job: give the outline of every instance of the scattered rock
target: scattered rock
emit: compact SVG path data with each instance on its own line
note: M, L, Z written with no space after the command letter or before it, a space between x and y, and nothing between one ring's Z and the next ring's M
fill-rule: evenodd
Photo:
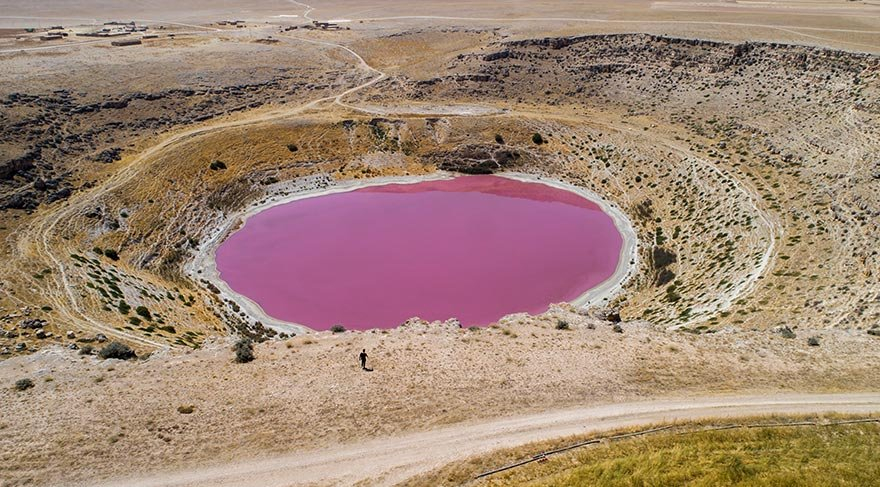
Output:
M796 334L792 330L791 328L786 325L781 325L772 329L772 332L780 334L784 338L792 339L796 338Z
M613 323L617 323L621 322L621 319L619 309L615 308L608 308L600 310L595 314L596 318L601 320L606 321Z
M103 334L100 333L95 335L95 341L102 343L107 341L107 337Z
M20 328L25 329L38 329L43 328L46 324L46 320L36 319L27 319L22 321L19 325Z
M183 414L192 414L194 411L194 406L190 405L182 405L177 408L178 413Z
M122 149L117 147L113 148L107 149L98 154L94 159L98 162L104 163L106 164L115 162L121 159Z
M616 332L617 333L623 333L623 330L620 324L616 324L612 327L612 331Z
M27 347L28 346L24 343L17 343L15 347L15 351L24 351Z
M66 333L66 337L69 339L75 339L76 337L75 333L73 331L69 331Z
M45 330L41 329L38 329L35 335L37 339L44 339L49 337L49 335Z
M807 344L810 346L816 347L820 345L820 343L818 337L811 337L807 339Z

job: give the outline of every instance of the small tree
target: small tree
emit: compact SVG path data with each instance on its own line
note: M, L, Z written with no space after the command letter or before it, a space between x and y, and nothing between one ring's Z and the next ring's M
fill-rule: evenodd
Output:
M235 343L233 350L235 353L235 361L238 363L248 363L254 360L255 358L253 350L253 342L248 338L243 338Z
M532 140L534 144L539 145L544 144L545 142L544 138L538 133L534 133L532 136Z
M114 359L129 360L137 357L135 352L128 346L119 342L112 342L104 347L98 352L98 356L103 359Z

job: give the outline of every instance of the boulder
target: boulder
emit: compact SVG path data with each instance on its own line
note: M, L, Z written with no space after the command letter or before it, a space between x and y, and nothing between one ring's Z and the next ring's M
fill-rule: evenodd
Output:
M780 334L784 338L796 338L796 334L792 330L791 328L786 325L781 325L772 329L773 332Z
M25 329L38 329L43 328L46 324L46 320L36 319L27 319L22 321L19 325L20 328Z

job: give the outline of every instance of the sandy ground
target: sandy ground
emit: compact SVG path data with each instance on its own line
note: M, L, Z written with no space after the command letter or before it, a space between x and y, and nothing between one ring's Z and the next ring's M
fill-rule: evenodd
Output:
M280 487L295 485L352 485L363 483L379 486L390 486L462 458L483 454L502 446L513 447L543 440L660 423L697 420L708 418L732 418L774 414L791 415L824 413L873 414L880 412L880 393L861 394L791 394L744 396L738 395L620 403L512 417L477 423L469 423L384 439L380 439L307 453L249 462L234 463L223 467L112 481L99 485L137 487L191 487L204 486L245 487L249 486Z
M499 418L663 397L684 399L722 394L774 395L793 392L876 391L880 352L877 339L862 332L838 330L795 330L799 337L788 340L772 332L727 330L704 335L660 330L642 323L623 323L623 333L614 333L610 324L587 318L561 307L535 319L515 314L495 328L468 330L442 324L410 323L393 330L334 334L327 332L257 345L255 362L235 365L229 339L208 340L201 350L182 352L179 348L157 353L144 361L103 361L58 348L0 362L3 414L0 424L0 476L10 485L64 485L192 468L213 468L236 462L325 449L465 423L472 425ZM11 390L11 384L27 376L37 385L24 393ZM366 347L370 373L359 370L356 354ZM808 347L806 337L819 336L821 347ZM558 319L568 321L572 330L556 330ZM193 406L193 414L178 413L180 406Z

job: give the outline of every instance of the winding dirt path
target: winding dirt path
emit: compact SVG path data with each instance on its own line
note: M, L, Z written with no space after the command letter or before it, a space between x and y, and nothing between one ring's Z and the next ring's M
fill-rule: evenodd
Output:
M60 241L56 228L76 215L93 206L103 195L120 187L143 174L150 166L150 161L193 138L229 128L253 125L270 121L288 118L317 108L327 101L343 106L342 98L372 85L385 78L386 74L368 65L360 55L344 45L287 36L297 40L345 50L356 58L359 69L365 69L374 75L367 81L336 94L323 97L295 107L274 110L251 117L192 128L177 133L144 151L105 181L90 191L75 195L62 206L54 207L36 217L18 241L18 254L27 255L29 250L34 250L52 268L58 271L54 273L56 285L46 289L45 296L60 316L71 323L75 323L84 329L105 334L110 337L122 338L151 347L163 348L167 346L118 329L111 325L97 320L81 307L70 282L70 268L63 263L65 257L77 250Z
M832 412L858 414L872 414L880 412L880 393L855 393L851 394L824 394L746 395L660 400L603 405L503 418L477 423L463 424L427 431L339 446L317 451L294 453L274 458L253 460L217 467L108 482L104 486L150 487L190 487L201 486L224 487L250 486L277 487L318 483L348 485L363 482L373 485L391 485L458 460L497 449L577 434L594 433L625 427L642 426L665 422L686 421L708 418L728 418L774 414L812 414Z

